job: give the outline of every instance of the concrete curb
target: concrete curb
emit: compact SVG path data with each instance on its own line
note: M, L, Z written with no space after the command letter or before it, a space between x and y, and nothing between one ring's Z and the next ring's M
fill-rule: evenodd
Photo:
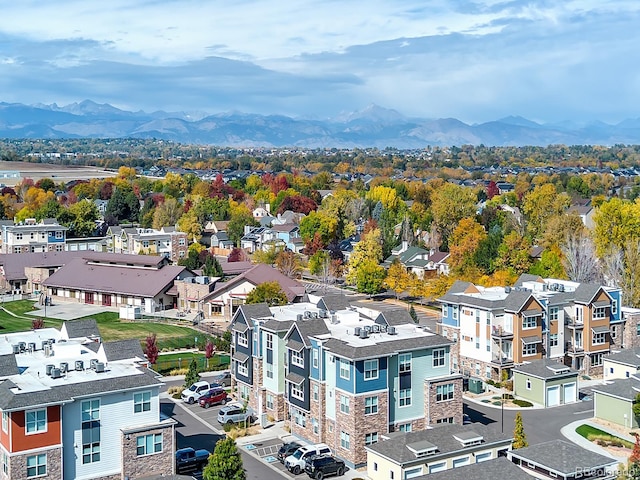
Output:
M585 449L613 459L626 465L628 458L624 457L618 457L612 454L603 448L581 436L576 432L576 428L584 424L589 425L615 435L622 438L618 433L609 431L606 427L596 424L588 420L578 420L580 421L575 421L564 426L561 430L562 435L568 440L577 445Z

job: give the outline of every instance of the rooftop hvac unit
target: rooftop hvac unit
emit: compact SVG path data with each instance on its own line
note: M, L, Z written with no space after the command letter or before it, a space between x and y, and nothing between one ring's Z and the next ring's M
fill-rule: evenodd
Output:
M80 371L84 370L84 362L81 360L76 360L75 363L75 369L76 371Z
M30 353L34 353L32 352L36 351L36 344L35 342L31 342L29 343L28 344L28 350Z
M559 284L558 287L559 292L563 292L565 291L565 287L564 284Z
M331 317L331 324L336 324L340 323L340 322L336 314L332 314Z
M388 334L391 335L396 335L396 330L395 326L388 326L387 331Z
M380 330L380 326L378 324L374 324L372 327L372 332L374 333L378 333Z
M26 342L19 342L19 348L20 352L25 352L27 347Z
M354 335L356 336L360 336L361 330L362 330L361 327L355 327L354 330Z
M45 350L45 348L49 346L49 342L46 340L41 342L41 349L44 350Z
M328 312L326 310L322 309L320 310L319 311L319 317L322 318L328 318Z
M96 359L91 359L90 362L90 368L95 370L96 369L96 365L100 362Z
M105 370L105 364L101 362L98 362L96 365L95 369L96 373L103 373Z
M45 369L46 375L51 376L52 374L52 372L55 367L55 365L51 364L47 364L45 367Z
M53 338L49 338L48 341L51 344L55 344L56 342L57 341Z
M361 339L365 339L368 338L369 334L369 332L365 329L361 329L360 331L360 335L359 335Z
M372 328L372 327L368 325L363 327L366 332L369 333L371 332Z
M511 292L511 287L507 286L504 289L507 294Z
M305 311L304 314L304 319L309 319L311 316L311 312L309 311Z
M16 354L20 353L20 348L18 344L13 344L12 346L12 350L14 354Z
M61 378L62 374L59 368L53 368L51 371L51 378L55 379L60 378Z
M61 362L59 368L61 372L62 373L66 373L68 370L68 366L69 368L68 362Z
M43 351L45 356L48 357L53 355L53 349L51 345L48 342L44 343L43 341Z
M303 319L303 314L297 314L297 321L302 321Z
M386 332L387 330L387 326L386 324L382 324L381 326L380 324L380 331L382 332Z

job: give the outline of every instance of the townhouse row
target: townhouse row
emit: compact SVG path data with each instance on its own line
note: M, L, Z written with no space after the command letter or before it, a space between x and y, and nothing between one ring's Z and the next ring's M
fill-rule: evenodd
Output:
M367 457L365 447L375 443L388 433L418 431L440 423L462 423L462 375L452 374L450 356L453 342L416 325L405 309L376 310L360 302L351 303L342 295L329 295L322 297L309 296L309 302L270 308L265 304L241 306L232 320L232 375L234 388L263 419L286 420L293 435L312 443L324 442L352 466L365 466Z
M587 375L601 375L604 356L614 347L623 345L625 327L633 328L622 314L620 289L593 284L580 283L556 279L546 279L531 275L522 275L513 287L494 287L486 288L467 282L458 281L438 300L442 307L441 334L455 343L453 351L458 363L454 369L464 374L499 381L510 377L515 366L538 359L553 359Z

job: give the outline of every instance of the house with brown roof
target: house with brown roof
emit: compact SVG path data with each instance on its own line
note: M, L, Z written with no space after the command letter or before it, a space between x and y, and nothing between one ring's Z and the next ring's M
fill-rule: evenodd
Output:
M185 267L169 265L165 257L141 255L118 255L94 252L92 255L73 259L51 274L42 284L48 296L52 297L53 301L117 306L132 305L142 307L147 314L170 307L175 303L175 294L174 281L196 276Z

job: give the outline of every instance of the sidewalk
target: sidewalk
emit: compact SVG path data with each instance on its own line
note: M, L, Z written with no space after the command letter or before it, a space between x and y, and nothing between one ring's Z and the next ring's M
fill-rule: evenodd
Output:
M598 423L593 422L589 420L579 420L562 427L561 432L563 436L573 443L583 448L591 451L614 459L626 465L628 458L626 457L619 457L614 455L608 451L580 435L576 432L576 428L584 424L589 425L633 443L635 442L635 438L627 435L622 435Z

